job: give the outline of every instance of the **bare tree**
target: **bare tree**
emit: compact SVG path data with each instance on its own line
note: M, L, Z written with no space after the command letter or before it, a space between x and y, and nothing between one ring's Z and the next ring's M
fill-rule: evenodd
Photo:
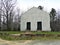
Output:
M3 15L6 19L5 18L6 22L7 30L9 29L10 31L11 27L12 26L10 26L13 20L13 15L14 17L13 12L15 7L16 1L17 0L0 0L1 1L2 9L0 7L1 12L2 10Z
M2 20L1 22L2 11L0 10L0 11L0 31L2 26L1 25ZM0 5L0 8L1 10L2 9L2 5ZM1 0L0 0L0 4L1 4Z
M0 11L0 31L1 29L1 10ZM1 8L1 5L0 7Z
M18 8L16 8L16 13L14 19L14 25L17 25L13 27L15 28L13 29L20 31L20 9Z
M18 30L20 30L20 10L21 9L17 8L17 12L18 24Z

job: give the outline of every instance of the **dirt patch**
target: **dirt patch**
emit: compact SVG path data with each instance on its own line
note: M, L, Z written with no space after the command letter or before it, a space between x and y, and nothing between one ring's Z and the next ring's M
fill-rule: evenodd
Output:
M0 45L25 45L32 42L32 40L28 40L24 41L26 40L16 41L8 41L0 39Z

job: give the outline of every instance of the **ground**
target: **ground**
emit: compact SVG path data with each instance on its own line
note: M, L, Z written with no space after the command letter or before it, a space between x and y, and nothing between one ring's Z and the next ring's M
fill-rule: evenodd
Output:
M0 45L37 45L38 44L38 45L60 45L60 32L19 32L17 31L15 32L15 31L0 31ZM9 35L16 35L19 36L19 34L27 34L27 33L30 33L30 34L44 34L44 35L49 35L48 37L44 36L44 37L32 37L32 40L27 40L27 37L25 37L20 39L20 37L19 38L16 38L16 37L13 38L12 36L9 36ZM59 35L59 37L56 36ZM53 36L54 34L55 36ZM51 36L50 38L49 36ZM23 39L21 40L21 39ZM52 36L51 35L52 35ZM24 40L25 39L25 40ZM34 40L33 40L34 39Z
M1 38L5 40L60 40L60 32L42 32L38 31L34 32L25 32L13 31L0 31L0 38ZM24 35L27 34L29 35Z
M0 45L60 45L60 40L48 40L44 41L38 40L26 40L14 41L8 41L0 39Z
M27 40L15 41L9 41L0 39L0 45L26 45L26 44L31 42L31 40Z

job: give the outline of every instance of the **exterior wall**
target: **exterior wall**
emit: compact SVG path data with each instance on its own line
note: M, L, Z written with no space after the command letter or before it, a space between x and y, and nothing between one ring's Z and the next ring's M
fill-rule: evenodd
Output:
M37 22L40 22L41 20L42 24L42 31L51 31L50 26L50 18L48 13L44 11L40 10L37 8L33 8L24 13L21 17L21 31L26 31L26 27L27 23L26 25L27 22L31 22L31 31L37 31Z

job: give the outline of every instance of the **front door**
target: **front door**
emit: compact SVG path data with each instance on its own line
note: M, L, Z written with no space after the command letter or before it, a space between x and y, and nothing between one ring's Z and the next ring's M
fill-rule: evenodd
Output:
M27 22L27 30L31 30L31 22Z
M42 22L37 22L37 30L42 30Z

